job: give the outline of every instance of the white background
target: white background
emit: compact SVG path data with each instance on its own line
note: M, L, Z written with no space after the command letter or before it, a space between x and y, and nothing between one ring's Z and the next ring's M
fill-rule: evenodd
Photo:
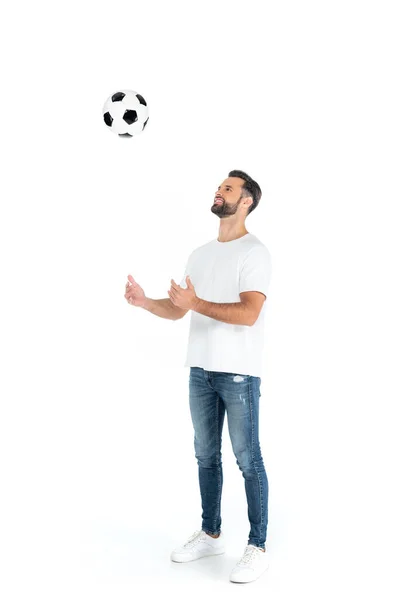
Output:
M249 529L243 477L236 464L224 422L222 527L227 539L226 555L185 565L171 563L170 551L201 526L201 509L188 399L188 369L183 367L191 313L179 321L164 320L126 303L123 293L129 272L152 298L167 298L171 278L180 283L190 251L218 236L219 219L210 212L215 191L231 169L245 169L260 185L264 195L245 226L268 246L274 264L266 317L266 345L260 404L260 440L270 487L268 537L271 565L268 572L242 592L276 598L350 598L365 592L398 599L399 521L398 462L399 270L399 24L395 2L318 1L231 2L42 2L9 4L0 27L2 60L1 93L2 131L1 226L1 525L3 598L132 598L139 587L182 595L203 589L209 594L239 593L228 574L246 546ZM122 139L108 131L102 120L102 105L109 95L127 87L146 97L150 118L145 131L134 139Z

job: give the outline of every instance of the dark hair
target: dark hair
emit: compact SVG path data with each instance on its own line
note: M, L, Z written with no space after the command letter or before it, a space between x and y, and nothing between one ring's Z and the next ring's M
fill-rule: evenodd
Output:
M240 170L233 170L229 172L229 177L237 177L241 178L245 181L242 186L242 192L240 198L251 196L253 201L248 210L247 216L256 208L260 200L262 193L260 187L257 182L252 179L248 174Z

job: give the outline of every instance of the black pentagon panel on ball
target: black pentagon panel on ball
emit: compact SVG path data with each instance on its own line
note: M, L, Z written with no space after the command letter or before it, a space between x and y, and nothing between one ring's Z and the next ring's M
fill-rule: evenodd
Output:
M104 120L107 126L111 127L113 122L113 118L111 116L109 112L107 112L103 114Z
M132 137L134 136L128 133L123 133L125 134L117 134L121 137Z
M141 104L145 106L147 106L147 104L145 100L142 95L138 94L136 94L136 96L138 99L140 103Z
M148 117L145 122L144 121L142 132L146 126L149 119L149 117Z
M126 110L123 116L123 120L129 125L137 121L137 114L135 110Z
M122 101L125 96L125 93L121 92L116 92L118 93L113 94L112 99L111 97L112 102Z

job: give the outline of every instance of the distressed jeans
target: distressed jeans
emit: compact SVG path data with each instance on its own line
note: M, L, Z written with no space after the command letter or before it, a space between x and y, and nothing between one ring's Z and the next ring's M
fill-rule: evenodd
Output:
M190 411L194 429L194 448L197 461L202 507L202 530L213 535L219 535L221 528L221 499L223 480L221 447L224 418L226 410L230 439L237 464L244 478L250 528L248 543L265 549L268 518L268 482L259 444L259 403L261 378L249 375L205 370L199 367L190 367L189 384Z

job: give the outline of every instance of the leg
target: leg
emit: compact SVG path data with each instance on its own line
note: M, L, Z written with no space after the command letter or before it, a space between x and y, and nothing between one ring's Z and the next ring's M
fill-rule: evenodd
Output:
M248 508L248 516L250 524L250 530L248 543L264 549L267 535L268 513L268 481L261 453L259 441L259 403L261 378L253 376L225 373L213 374L216 389L223 399L227 412L229 432L233 450L244 479Z
M207 534L219 535L221 527L221 500L223 480L221 446L225 408L219 396L211 386L208 372L198 367L190 367L189 388L190 409L194 430L194 442L195 454L198 464L198 470L202 507L202 528Z

